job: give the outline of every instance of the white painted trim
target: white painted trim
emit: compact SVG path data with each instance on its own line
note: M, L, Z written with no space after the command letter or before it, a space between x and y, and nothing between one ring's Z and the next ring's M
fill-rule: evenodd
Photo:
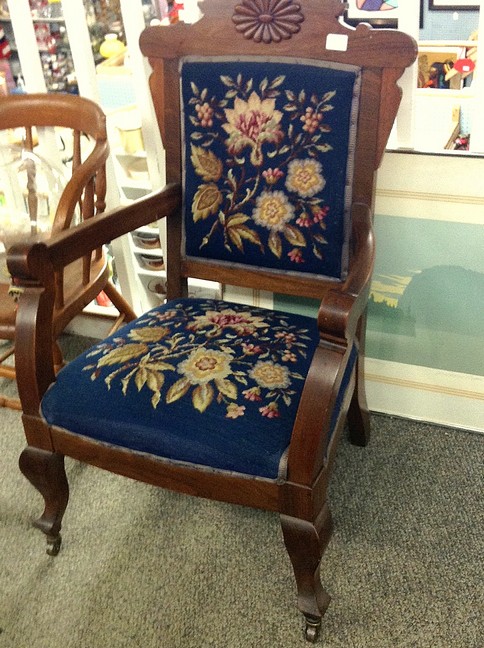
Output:
M430 422L484 433L484 376L480 376L367 358L365 362L365 378L369 408L374 411L395 415L406 418Z

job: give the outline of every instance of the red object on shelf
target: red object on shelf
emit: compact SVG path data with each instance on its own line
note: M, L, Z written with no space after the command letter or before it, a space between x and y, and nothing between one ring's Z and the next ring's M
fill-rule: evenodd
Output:
M4 29L0 27L0 59L6 59L10 58L12 53L9 42L5 35Z
M96 298L96 303L100 306L104 307L108 307L112 305L111 301L104 291L101 291Z
M466 58L455 61L454 65L454 69L458 72L462 74L468 74L472 72L475 68L475 64L473 60Z

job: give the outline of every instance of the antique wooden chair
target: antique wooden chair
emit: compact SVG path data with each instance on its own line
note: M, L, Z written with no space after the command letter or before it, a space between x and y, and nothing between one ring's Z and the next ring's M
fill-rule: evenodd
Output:
M30 229L22 234L11 232L10 243L18 236L33 236L40 239L63 232L105 210L106 178L105 164L109 152L104 113L98 105L91 101L77 96L56 94L9 95L0 99L0 126L4 135L1 146L14 152L13 160L20 156L21 163L13 171L23 168L27 176L26 184L19 186L26 194L15 198L24 203L26 223L31 223ZM115 325L134 318L135 314L110 281L110 273L103 248L99 248L55 272L55 298L52 323L50 327L54 344L56 366L62 365L62 357L56 340L69 322L103 290L120 313ZM0 358L0 377L15 379L15 367L5 362L13 354L17 309L15 289L6 276L0 284L0 339L5 340ZM67 158L51 162L61 167L55 178L58 202L47 206L52 222L49 228L40 228L42 192L51 187L41 187L41 167L38 162L46 162L46 158L36 154L39 148L53 154L61 138ZM0 395L0 405L20 409L20 400ZM53 196L49 196L42 201L52 200ZM16 218L10 217L12 227Z
M278 512L297 584L299 608L305 616L307 640L315 640L330 599L319 579L320 560L333 528L326 494L338 438L347 418L352 442L363 445L368 442L369 420L363 381L364 316L373 262L372 212L375 175L400 102L399 77L416 56L416 43L404 33L361 25L354 31L339 20L345 6L337 0L294 2L290 0L204 0L202 18L196 23L147 28L141 36L141 48L153 67L151 87L166 152L168 185L154 194L35 245L13 247L8 264L21 290L17 329L17 367L27 445L20 458L21 470L45 498L45 510L36 524L46 534L50 553L59 551L61 522L69 496L63 461L65 455L127 477L188 494ZM158 218L167 218L167 301L85 352L55 375L49 357L56 271L107 241ZM219 300L187 298L187 277L319 299L320 307L316 318Z

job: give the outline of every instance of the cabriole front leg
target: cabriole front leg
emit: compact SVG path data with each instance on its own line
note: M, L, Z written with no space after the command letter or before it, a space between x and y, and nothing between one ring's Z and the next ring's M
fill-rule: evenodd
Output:
M331 535L332 523L329 509L326 505L320 516L317 526L309 521L281 515L281 522L285 543L294 571L298 593L298 607L306 619L305 636L308 641L314 642L319 638L322 618L329 604L331 598L322 586L320 578L320 564L322 555Z
M44 497L45 509L40 518L34 521L34 525L46 535L48 544L47 553L54 556L58 554L61 544L60 530L63 516L67 506L69 495L69 489L64 464L64 456L31 446L27 446L20 455L19 466L22 473L40 493Z

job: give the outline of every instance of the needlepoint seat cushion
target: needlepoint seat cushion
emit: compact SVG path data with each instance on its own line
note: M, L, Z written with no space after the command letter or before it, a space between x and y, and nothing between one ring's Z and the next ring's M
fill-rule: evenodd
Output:
M42 412L48 422L93 439L170 459L194 463L208 467L275 479L283 468L283 455L288 445L305 378L319 338L316 322L313 318L216 300L180 299L155 308L86 352L60 371L55 384L47 391L42 402Z

